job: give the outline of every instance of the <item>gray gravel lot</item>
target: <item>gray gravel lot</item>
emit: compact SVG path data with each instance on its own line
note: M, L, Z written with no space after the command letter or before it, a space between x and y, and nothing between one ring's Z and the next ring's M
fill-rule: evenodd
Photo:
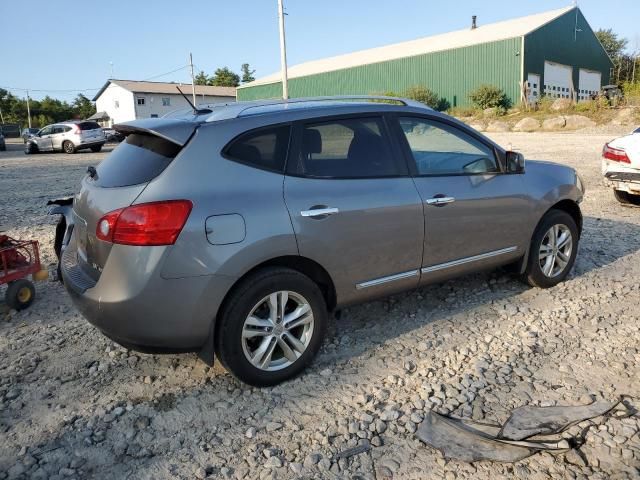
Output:
M612 420L588 433L582 456L539 454L513 465L483 462L471 464L447 460L415 439L413 434L425 411L432 408L488 422L504 422L512 408L525 404L577 404L590 402L590 395L611 400L628 393L637 409L640 402L640 209L620 206L601 182L599 156L603 143L616 135L594 131L569 134L492 134L500 144L520 150L529 158L554 160L577 168L585 181L588 193L584 202L585 228L576 267L567 282L549 291L530 289L501 271L475 275L349 309L332 326L330 336L310 370L296 380L271 389L255 389L238 383L218 365L210 370L193 355L153 356L128 351L105 338L75 311L62 286L54 282L38 283L36 304L24 312L9 312L0 306L0 478L122 478L368 478L455 479L640 478L640 417ZM0 153L0 227L13 236L40 239L45 264L53 264L53 221L46 216L46 200L74 192L87 165L96 165L107 153L24 155L19 144L8 144L9 151ZM339 460L338 452L369 441L370 451Z

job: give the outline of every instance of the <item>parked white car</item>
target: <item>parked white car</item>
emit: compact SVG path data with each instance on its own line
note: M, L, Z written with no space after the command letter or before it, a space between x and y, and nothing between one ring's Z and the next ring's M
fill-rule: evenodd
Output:
M603 150L602 161L602 171L607 183L613 188L615 197L620 203L627 204L640 205L640 127L630 134L616 139L606 144Z

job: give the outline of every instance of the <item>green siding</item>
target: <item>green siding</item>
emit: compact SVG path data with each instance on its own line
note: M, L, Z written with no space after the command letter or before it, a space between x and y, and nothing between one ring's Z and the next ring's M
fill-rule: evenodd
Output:
M520 54L522 38L511 39L372 64L296 78L289 79L289 93L291 98L332 95L357 95L388 92L401 92L410 86L423 85L433 90L452 106L464 106L469 104L468 93L481 84L493 84L503 89L515 104L519 99L520 94L521 60ZM269 98L279 98L281 94L281 82L237 89L238 100L249 100Z
M576 10L572 10L552 22L533 32L525 37L525 68L524 77L527 78L529 73L542 75L541 85L545 85L544 76L544 66L545 60L574 67L573 72L574 87L578 90L579 80L579 68L601 71L603 86L610 82L610 70L613 65L582 13L577 9L578 16L577 27L582 31L575 33L576 23Z

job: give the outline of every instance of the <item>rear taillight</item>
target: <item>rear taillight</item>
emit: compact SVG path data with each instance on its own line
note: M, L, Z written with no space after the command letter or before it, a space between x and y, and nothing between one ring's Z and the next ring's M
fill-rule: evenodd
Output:
M78 125L74 125L73 128L73 134L78 134L78 136L82 132L79 126Z
M606 159L617 162L626 163L630 164L631 162L625 150L611 147L609 144L605 144L603 151L603 157Z
M168 201L140 204L109 212L100 219L96 227L96 235L98 239L116 244L146 246L170 245L174 244L186 222L192 208L192 203L187 200L173 200Z

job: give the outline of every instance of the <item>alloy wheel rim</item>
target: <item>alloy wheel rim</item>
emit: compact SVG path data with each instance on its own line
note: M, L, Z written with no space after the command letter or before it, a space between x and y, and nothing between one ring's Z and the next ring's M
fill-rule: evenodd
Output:
M541 270L546 277L550 278L554 278L562 274L567 267L571 258L573 247L573 240L571 232L567 226L562 224L556 224L548 230L542 240L539 251L539 263Z
M308 301L300 294L290 291L277 291L263 298L254 306L244 322L242 329L242 345L245 358L256 368L266 371L275 371L289 367L301 357L308 347L313 336L314 326L313 311Z

